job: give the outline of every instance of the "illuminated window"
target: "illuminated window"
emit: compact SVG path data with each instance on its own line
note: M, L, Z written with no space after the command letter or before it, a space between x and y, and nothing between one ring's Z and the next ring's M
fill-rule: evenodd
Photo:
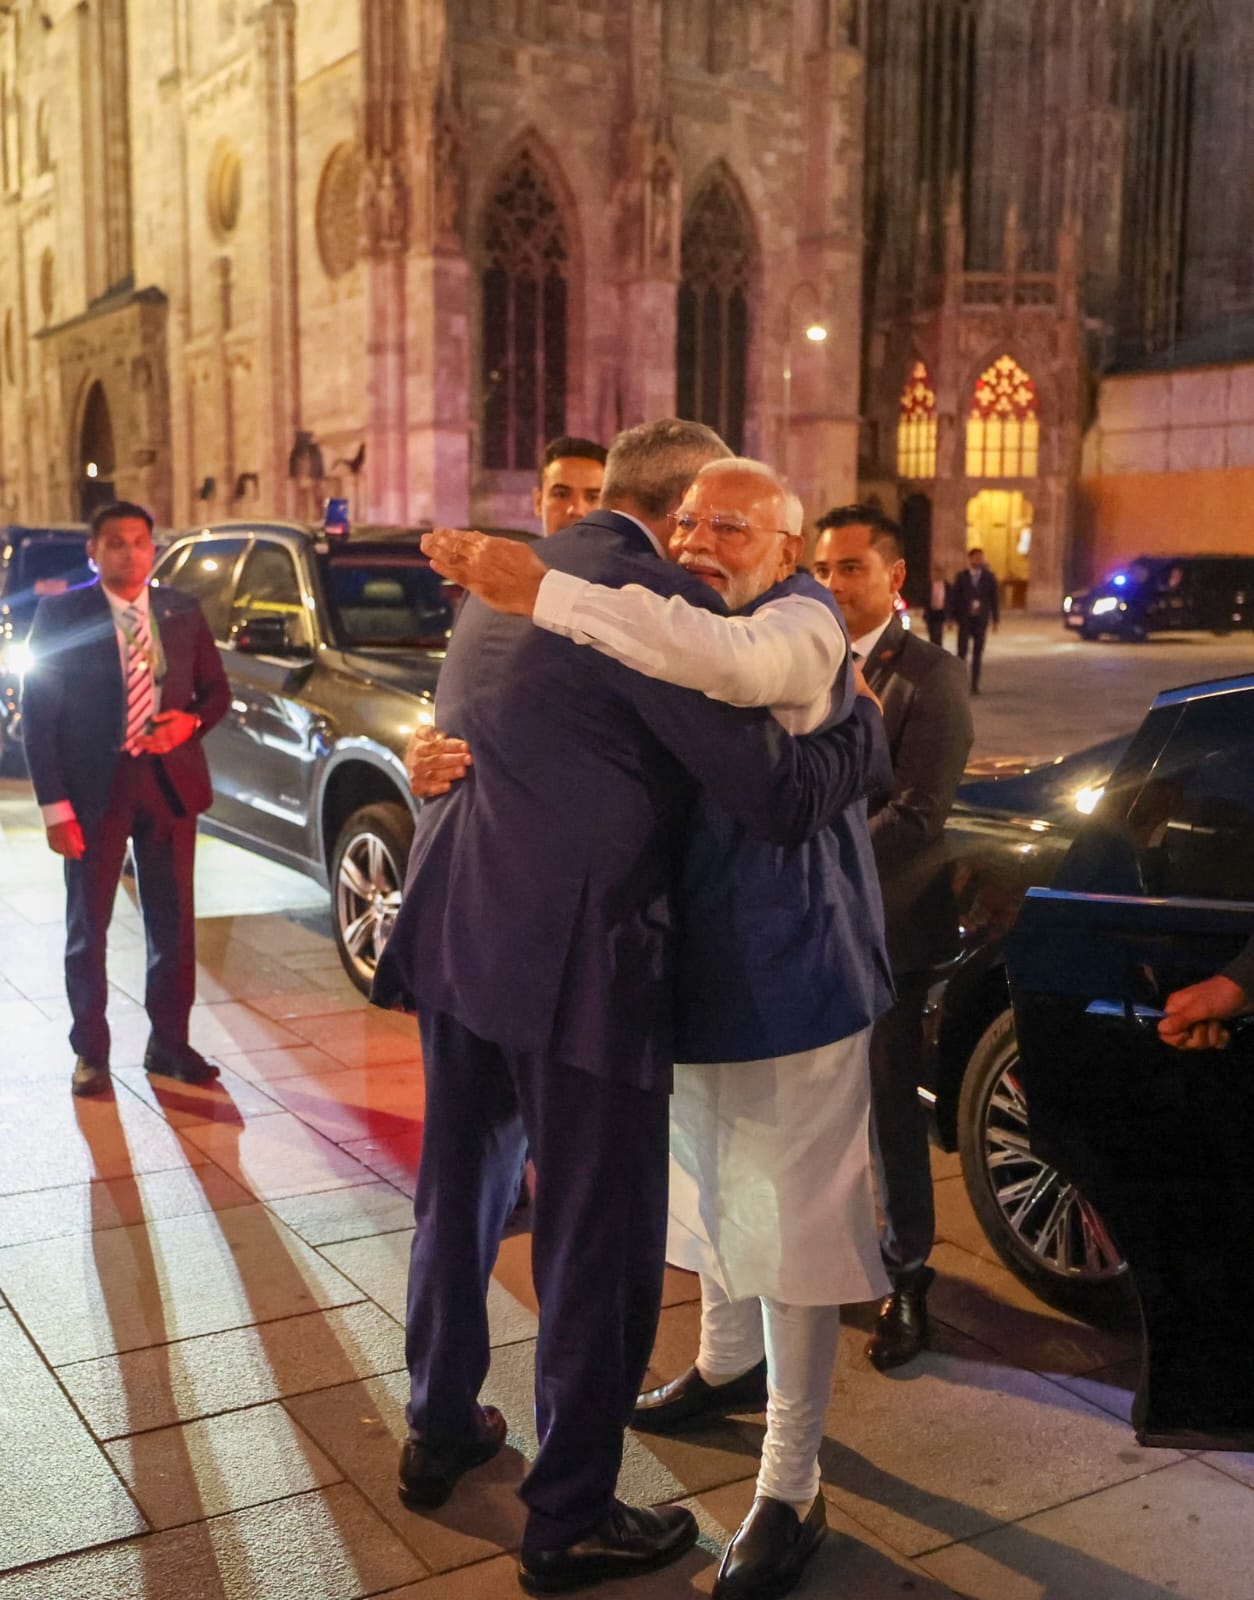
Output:
M1039 421L1037 397L1032 379L1010 355L1003 355L981 375L976 384L966 434L966 477L973 478L1036 477L1039 463Z
M545 440L566 431L569 239L561 209L537 160L526 149L518 154L499 180L488 204L483 236L481 373L484 465L493 468L534 470Z
M933 478L936 472L937 428L935 394L925 362L917 360L913 365L901 397L897 441L897 468L899 477L913 479Z

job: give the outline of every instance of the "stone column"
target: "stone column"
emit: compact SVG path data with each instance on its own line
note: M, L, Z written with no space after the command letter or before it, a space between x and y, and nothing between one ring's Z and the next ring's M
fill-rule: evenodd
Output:
M810 516L856 497L860 381L865 69L855 8L844 0L829 0L815 9L802 63L803 184L795 281L779 285L783 370L790 370L787 435L783 443L788 473ZM815 318L827 328L826 342L814 345L805 340L804 327Z
M301 416L300 355L298 332L298 266L295 83L295 0L267 0L252 16L258 31L259 106L265 164L261 178L264 197L266 286L261 298L262 347L268 366L269 393L262 414L263 490L279 513L292 514L296 509L293 489L288 476L288 457Z

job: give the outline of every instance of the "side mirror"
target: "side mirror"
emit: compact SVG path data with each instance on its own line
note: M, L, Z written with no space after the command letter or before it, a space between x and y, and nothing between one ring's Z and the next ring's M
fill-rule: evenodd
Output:
M308 656L308 647L292 641L289 619L276 615L259 615L244 620L232 629L231 640L236 650L242 653L281 657Z

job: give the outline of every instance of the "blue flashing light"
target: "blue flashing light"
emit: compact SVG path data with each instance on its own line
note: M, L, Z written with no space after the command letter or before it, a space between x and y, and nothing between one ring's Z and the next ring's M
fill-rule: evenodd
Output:
M324 510L323 531L328 538L348 539L350 531L349 504L347 497L330 497L326 502Z
M1112 577L1112 583L1116 586L1122 587L1126 585L1128 581L1128 576L1126 572L1116 572Z

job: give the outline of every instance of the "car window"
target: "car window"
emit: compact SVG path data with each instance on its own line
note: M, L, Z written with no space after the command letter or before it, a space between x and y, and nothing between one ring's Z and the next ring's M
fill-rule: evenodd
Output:
M287 622L289 642L304 645L309 639L306 612L296 567L290 552L278 543L258 541L245 559L236 587L228 628L232 636L243 623L259 617L281 617Z
M89 582L92 576L87 557L85 540L81 538L28 540L18 546L8 580L6 598L12 607L33 609L42 596L64 592L67 588Z
M407 646L442 647L453 622L448 588L419 552L371 555L332 554L324 558L322 573L329 613L338 642L344 646Z
M1238 693L1189 701L1153 767L1134 796L1123 823L1126 837L1136 854L1145 893L1157 897L1196 897L1212 899L1254 901L1254 693Z
M228 636L234 571L239 557L249 541L242 538L198 540L186 547L187 553L177 566L172 565L168 576L162 574L161 581L196 599L200 604L215 640L224 641Z

